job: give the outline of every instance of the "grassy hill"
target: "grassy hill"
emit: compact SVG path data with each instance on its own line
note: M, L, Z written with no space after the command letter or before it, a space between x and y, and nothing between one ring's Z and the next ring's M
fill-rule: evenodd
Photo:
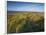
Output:
M8 15L8 16L7 20L8 18L7 22L8 20L7 27L7 32L10 33L19 33L22 32L20 33L27 32L37 32L44 31L44 13L40 12L42 13L38 12L22 12L24 13L20 12L19 13L15 13L12 15Z

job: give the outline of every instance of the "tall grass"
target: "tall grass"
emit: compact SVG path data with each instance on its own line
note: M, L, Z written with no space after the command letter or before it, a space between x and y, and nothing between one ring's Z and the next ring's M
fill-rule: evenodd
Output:
M19 33L22 32L20 33L25 32L37 32L44 31L44 14L42 13L16 13L13 15L8 15L8 19L7 28L7 32L10 33Z

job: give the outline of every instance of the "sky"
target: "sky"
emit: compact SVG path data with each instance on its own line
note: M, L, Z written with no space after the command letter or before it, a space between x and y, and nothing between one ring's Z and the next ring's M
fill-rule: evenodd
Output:
M7 10L10 11L38 11L43 12L44 10L44 3L39 3L27 2L23 2L11 1L7 1Z

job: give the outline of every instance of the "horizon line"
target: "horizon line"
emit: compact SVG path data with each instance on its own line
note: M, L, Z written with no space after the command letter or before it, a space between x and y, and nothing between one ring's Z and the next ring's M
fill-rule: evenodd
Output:
M43 11L16 11L17 12L45 12ZM12 11L11 10L11 12L12 12ZM14 12L15 12L15 11L14 11Z

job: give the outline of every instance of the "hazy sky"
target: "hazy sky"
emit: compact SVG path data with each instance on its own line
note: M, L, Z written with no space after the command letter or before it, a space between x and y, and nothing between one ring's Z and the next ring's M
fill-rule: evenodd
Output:
M44 3L37 3L25 2L20 2L12 1L8 1L7 4L8 11L39 11L43 12L44 10Z

